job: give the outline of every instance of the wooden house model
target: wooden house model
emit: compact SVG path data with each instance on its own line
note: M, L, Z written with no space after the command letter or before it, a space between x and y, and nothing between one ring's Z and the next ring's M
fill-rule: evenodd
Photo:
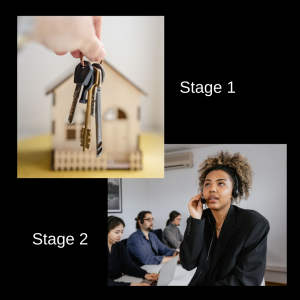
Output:
M120 73L106 61L102 62L105 72L105 80L101 87L101 105L102 127L102 152L100 156L96 157L95 119L91 116L90 128L92 131L91 149L84 153L80 143L81 130L85 125L86 104L78 104L75 116L75 120L73 124L68 124L68 118L73 98L75 88L74 77L73 73L46 92L46 94L53 93L52 120L52 170L90 170L125 169L138 170L142 168L141 159L141 152L139 148L140 124L140 108L141 96L147 94L144 92Z

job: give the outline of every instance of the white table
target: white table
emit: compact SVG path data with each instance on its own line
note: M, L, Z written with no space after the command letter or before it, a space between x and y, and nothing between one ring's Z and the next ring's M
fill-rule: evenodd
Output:
M177 265L176 268L173 280L166 286L187 286L191 280L197 268L192 269L194 270L188 271L184 269L183 269L181 265ZM143 279L135 277L125 275L115 280L118 281L129 282L138 283L142 281ZM158 265L145 265L140 268L147 270L146 271L149 273L158 273L162 266L162 264ZM265 281L263 277L263 280L261 284L261 286L265 286Z
M187 286L188 284L191 280L193 276L196 271L196 268L190 271L184 270L180 264L179 263L176 267L174 277L172 281L167 285L170 286ZM116 279L116 281L129 282L138 283L142 281L143 279L131 276L126 275ZM160 265L146 265L140 267L145 270L149 273L158 273L162 266L162 264L158 264Z

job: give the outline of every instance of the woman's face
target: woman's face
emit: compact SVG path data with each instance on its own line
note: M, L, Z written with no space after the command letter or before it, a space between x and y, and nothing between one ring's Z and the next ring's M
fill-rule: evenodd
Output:
M117 226L109 231L108 236L111 239L108 239L109 241L113 243L115 242L119 242L123 234L124 228L125 227L121 224Z
M230 175L226 172L222 170L214 170L209 172L206 177L204 183L203 192L203 196L206 200L206 204L210 209L214 210L218 210L223 208L231 202L233 186Z
M181 219L181 215L179 215L174 219L173 224L177 226L180 224Z

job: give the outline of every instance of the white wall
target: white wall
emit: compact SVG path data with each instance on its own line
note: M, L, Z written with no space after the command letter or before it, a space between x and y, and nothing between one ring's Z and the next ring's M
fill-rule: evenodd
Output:
M106 60L131 81L148 94L148 96L143 96L141 102L141 130L163 132L164 126L164 16L103 16L102 42L106 48ZM17 105L18 139L38 134L51 133L51 115L52 95L44 95L47 90L66 76L74 72L75 66L79 63L79 59L73 58L69 53L63 56L58 56L52 51L37 43L31 42L17 53ZM71 105L73 94L69 100Z
M194 166L191 168L165 171L165 179L123 179L123 212L117 215L124 219L126 225L123 238L127 238L135 229L135 223L134 219L141 210L150 210L156 220L154 225L154 229L163 228L170 212L177 209L182 215L182 219L180 229L183 234L186 227L186 220L189 216L187 205L192 196L198 194L198 166L208 155L212 155L221 150L228 150L231 152L239 152L247 157L251 164L253 172L253 184L248 201L242 200L239 206L246 209L252 209L257 211L265 217L266 217L270 224L270 231L268 236L267 253L267 271L265 275L265 280L277 282L286 283L287 251L287 209L287 168L286 164L287 158L287 145L258 145L260 144L248 145L243 145L218 145L189 150L193 153L193 162ZM186 151L171 152L173 153L186 152Z

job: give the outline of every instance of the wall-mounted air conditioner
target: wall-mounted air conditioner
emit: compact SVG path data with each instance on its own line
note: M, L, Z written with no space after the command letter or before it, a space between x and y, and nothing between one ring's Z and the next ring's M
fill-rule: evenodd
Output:
M178 169L185 168L189 168L193 166L193 154L190 152L185 152L187 153L169 154L165 154L164 168L165 170Z

